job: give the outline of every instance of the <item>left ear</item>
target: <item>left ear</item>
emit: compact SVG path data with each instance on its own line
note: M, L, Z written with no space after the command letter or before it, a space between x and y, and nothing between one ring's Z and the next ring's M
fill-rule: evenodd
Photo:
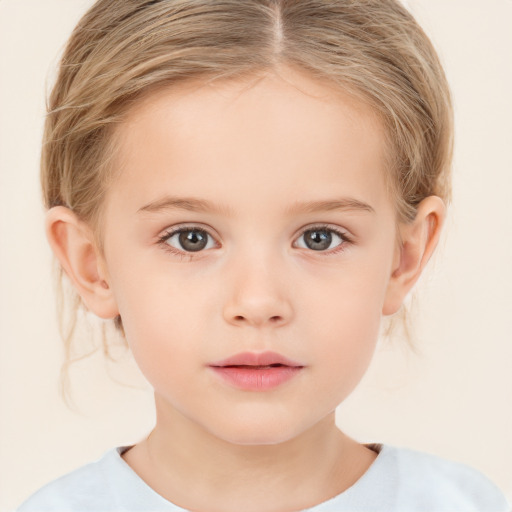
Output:
M446 208L442 199L436 196L429 196L419 203L416 216L413 221L399 225L401 243L397 250L393 264L391 276L389 280L382 312L383 315L392 315L399 310L406 296L419 278L435 249L438 243L441 231L445 218Z

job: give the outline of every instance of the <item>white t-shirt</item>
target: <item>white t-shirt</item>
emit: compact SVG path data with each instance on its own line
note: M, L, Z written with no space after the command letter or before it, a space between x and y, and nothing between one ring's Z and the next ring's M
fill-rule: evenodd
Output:
M367 471L355 484L340 494L307 510L307 512L430 512L510 512L511 508L501 491L481 473L467 466L417 451L380 444L366 445L379 454ZM130 447L118 447L107 452L99 459L49 483L34 494L14 512L184 512L184 510L165 499L148 486L130 467L120 455Z

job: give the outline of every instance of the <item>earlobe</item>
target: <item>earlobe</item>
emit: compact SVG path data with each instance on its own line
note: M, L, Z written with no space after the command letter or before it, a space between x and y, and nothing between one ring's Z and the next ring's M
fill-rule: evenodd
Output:
M119 314L113 292L108 284L109 280L100 255L95 243L91 228L77 217L73 211L63 206L57 206L52 208L47 212L45 222L46 234L51 247L55 255L88 309L92 311L101 318L113 318Z
M444 221L446 208L444 203L438 196L429 196L419 204L415 218L412 222L402 225L400 230L401 238L401 244L397 250L397 254L391 274L382 311L383 315L392 315L399 310L406 296L417 281L437 246Z

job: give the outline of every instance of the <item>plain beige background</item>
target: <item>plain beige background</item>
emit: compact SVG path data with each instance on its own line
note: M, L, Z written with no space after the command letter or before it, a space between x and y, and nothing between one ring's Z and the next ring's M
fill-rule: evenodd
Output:
M511 199L512 181L512 0L411 0L406 2L437 46L452 86L456 111L456 149L454 167L454 199L440 252L421 282L415 336L421 355L409 354L399 339L392 346L382 343L368 374L354 394L338 410L339 427L362 442L383 442L419 449L474 466L495 481L512 500L512 203ZM129 362L105 366L100 353L76 365L71 373L79 413L68 410L58 395L58 373L63 354L57 328L50 253L44 237L38 178L38 164L44 107L45 80L50 79L65 40L91 0L0 0L0 316L0 458L0 509L8 511L49 480L97 458L114 446L135 443L149 433L154 419L151 391ZM136 386L135 390L118 385L108 375Z

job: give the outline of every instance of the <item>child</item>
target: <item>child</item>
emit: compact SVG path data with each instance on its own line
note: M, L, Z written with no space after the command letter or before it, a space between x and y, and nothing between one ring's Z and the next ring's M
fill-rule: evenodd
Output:
M42 185L47 209L47 235L52 248L86 308L102 318L112 319L127 341L139 366L154 389L157 423L147 439L132 446L114 448L99 460L48 484L19 507L18 511L294 511L508 511L507 501L492 483L470 468L421 453L381 444L360 444L336 428L333 411L359 383L372 357L382 319L395 314L423 271L438 242L448 200L452 137L450 96L442 68L427 37L403 7L395 0L155 0L99 0L79 23L68 44L50 101L42 154Z

